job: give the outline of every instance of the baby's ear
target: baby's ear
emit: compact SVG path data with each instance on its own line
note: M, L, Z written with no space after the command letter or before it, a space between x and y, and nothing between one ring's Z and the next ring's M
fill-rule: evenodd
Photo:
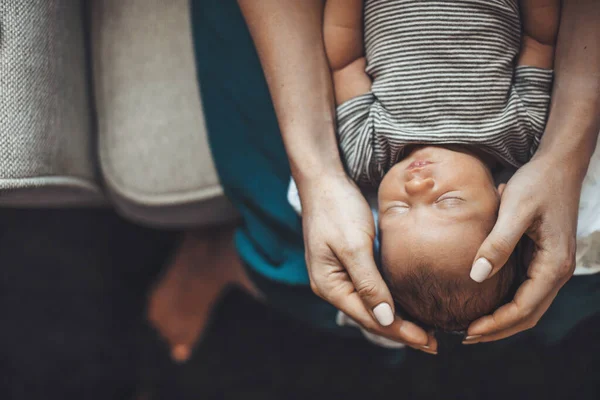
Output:
M502 183L498 185L498 191L500 196L502 196L504 190L506 186L506 184L504 183Z

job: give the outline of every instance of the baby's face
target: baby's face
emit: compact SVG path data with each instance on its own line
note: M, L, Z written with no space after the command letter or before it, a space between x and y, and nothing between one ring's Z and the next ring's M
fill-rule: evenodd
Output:
M396 270L424 263L453 276L468 280L469 270L476 252L495 222L499 203L499 193L494 184L490 169L477 157L464 151L438 147L423 147L417 149L391 169L380 184L378 196L379 206L379 224L382 236L382 256L386 265L396 265ZM397 270L392 273L400 277L403 271Z

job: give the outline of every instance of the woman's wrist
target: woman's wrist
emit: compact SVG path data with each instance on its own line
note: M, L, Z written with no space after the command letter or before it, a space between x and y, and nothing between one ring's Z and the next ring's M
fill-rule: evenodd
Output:
M558 169L565 170L570 175L582 180L584 179L590 161L595 149L600 127L600 91L588 89L599 84L597 79L588 79L575 81L563 75L563 80L570 84L555 84L551 109L546 128L535 157L544 159Z
M301 194L306 192L305 188L320 186L323 182L327 181L343 179L344 180L348 179L340 159L336 152L337 159L322 160L315 160L311 163L305 163L300 167L292 167L292 175Z
M304 186L320 182L324 179L346 177L338 146L334 120L329 118L325 119L313 119L303 121L303 126L297 127L282 127L282 133L292 175L301 193Z
M539 148L532 160L537 160L547 167L547 171L552 174L562 171L562 175L581 183L585 177L591 158L588 149L578 149L575 147L568 149L562 149L552 146Z

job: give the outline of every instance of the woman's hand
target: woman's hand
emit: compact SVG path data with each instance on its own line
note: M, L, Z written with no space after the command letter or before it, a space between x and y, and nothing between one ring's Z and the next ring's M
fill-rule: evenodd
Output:
M489 259L490 265L485 262L475 263L471 276L480 281L495 273L505 262L524 232L535 242L536 248L528 272L528 278L519 289L512 301L492 314L473 322L469 328L466 343L487 342L504 338L534 326L549 307L559 290L573 274L575 261L577 216L582 183L597 141L600 124L600 47L596 45L600 32L600 3L596 0L583 0L572 2L562 2L561 18L555 57L555 74L550 111L546 128L535 157L518 171L508 183L502 195L499 217L495 227L480 249L477 258Z
M306 257L312 288L316 293L372 332L399 341L410 343L414 346L431 344L423 351L436 352L436 342L414 324L403 321L394 315L392 298L375 265L372 250L375 232L373 218L366 201L356 186L346 177L340 157L335 130L335 107L330 67L327 60L323 43L323 26L324 2L320 0L287 1L275 0L237 0L256 46L269 88L290 163L290 167L302 201ZM384 325L376 322L376 314Z
M344 174L323 176L309 182L298 184L302 202L304 235L306 250L306 260L311 282L311 287L316 294L356 321L370 332L407 344L414 348L430 353L437 352L437 344L434 338L418 326L395 315L392 297L374 261L373 246L375 235L374 219L368 204L358 187Z
M577 217L582 181L580 174L569 169L568 163L542 155L533 159L519 170L508 183L502 195L499 216L494 228L478 251L471 275L476 281L483 281L498 272L506 262L520 239L526 233L535 243L533 258L527 272L527 280L521 285L512 301L496 310L492 315L482 317L471 324L468 330L467 344L499 340L535 326L541 317L549 307L559 290L572 276L575 266Z

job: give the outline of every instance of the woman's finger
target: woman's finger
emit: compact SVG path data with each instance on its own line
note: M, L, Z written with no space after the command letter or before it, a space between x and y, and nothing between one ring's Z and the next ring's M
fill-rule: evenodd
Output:
M476 255L470 274L471 279L480 283L496 274L507 262L520 240L531 224L531 216L526 213L518 213L521 208L516 199L513 201L508 192L503 198L501 204L498 218L494 227L488 236L481 245Z
M348 273L356 291L367 308L383 328L393 323L395 318L394 303L391 294L378 269L375 263L373 253L373 243L367 240L365 240L354 245L348 246L335 254Z
M550 271L551 267L549 265L543 273L536 274L525 281L518 289L513 300L496 310L493 314L482 317L471 324L468 329L468 336L489 336L493 334L505 337L510 336L509 332L516 326L526 325L524 329L530 328L534 326L549 307L562 285L557 283L554 279L548 279L547 274L553 274ZM531 270L537 267L539 272L545 270L534 264L542 261L534 259L530 268Z
M494 333L490 335L481 336L477 335L473 336L468 336L461 344L468 345L490 342L504 339L526 330L528 329L527 325L523 322L522 324L510 327L510 328Z
M344 312L339 311L336 317L336 322L338 326L351 326L360 329L364 336L368 338L371 342L388 348L403 348L408 345L403 342L392 340L386 337L370 332L365 329L358 323L354 320L343 313Z
M406 343L416 348L426 346L431 343L437 351L437 343L432 341L424 330L416 325L397 316L392 323L386 327L380 326L373 318L356 291L345 296L331 299L331 303L341 311L359 324L368 331L395 341Z
M506 327L503 329L497 330L487 334L481 334L473 333L478 331L474 330L473 332L469 331L469 333L463 344L472 344L490 342L507 338L516 334L534 327L548 308L556 296L556 293L552 293L544 299L536 310L536 311L523 318L517 318L515 323Z

